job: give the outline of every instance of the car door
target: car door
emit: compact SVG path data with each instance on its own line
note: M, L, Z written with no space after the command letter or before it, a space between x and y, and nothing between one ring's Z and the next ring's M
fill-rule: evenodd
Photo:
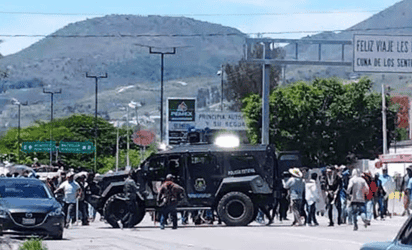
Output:
M211 153L191 153L188 157L187 161L188 174L186 182L187 194L190 202L194 204L201 204L207 206L213 197L216 192L218 185L220 184L222 171L221 166L217 163L217 159L215 155Z

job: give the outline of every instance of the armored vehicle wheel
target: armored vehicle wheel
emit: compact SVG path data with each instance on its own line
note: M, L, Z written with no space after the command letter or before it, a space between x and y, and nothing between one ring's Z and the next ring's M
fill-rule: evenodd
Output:
M221 219L226 225L231 226L245 226L249 224L253 220L254 212L254 206L252 200L248 196L243 193L239 192L230 192L223 196L219 202L218 207L218 213Z
M103 215L105 220L114 228L119 228L119 224L117 222L122 219L125 215L127 211L127 205L125 201L118 198L118 194L115 194L108 198L104 206L103 211Z
M127 210L127 206L128 208L126 201L121 198L118 198L119 194L115 194L110 197L109 198L106 202L103 209L103 213L104 217L109 224L114 228L119 228L119 226L118 221L122 219L126 214L128 212ZM144 207L140 205L142 204L137 204L137 206L138 210L134 214L133 225L126 225L124 226L130 228L137 224L141 222L144 217L145 213Z

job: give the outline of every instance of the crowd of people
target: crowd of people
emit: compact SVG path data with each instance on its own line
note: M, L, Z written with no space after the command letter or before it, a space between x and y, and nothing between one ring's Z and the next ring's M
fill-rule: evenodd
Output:
M291 226L319 226L317 216L325 215L329 218L328 226L332 227L336 225L346 224L353 225L353 230L358 230L358 215L361 218L365 227L370 226L372 218L384 220L386 216L391 216L388 210L388 201L389 195L392 191L388 189L394 182L393 178L389 176L387 168L382 168L382 174L377 173L373 174L368 170L361 173L358 169L344 166L332 166L321 169L291 168L282 174L282 188L270 207L259 207L259 212L256 221L263 223L266 216L268 225L272 224L275 218L282 222L287 220L288 210L293 215ZM77 215L80 219L83 226L96 219L96 212L91 205L85 202L85 194L97 186L94 181L95 174L82 172L76 174L72 171L59 170L58 175L46 179L45 182L56 196L57 200L62 204L67 217L65 226L68 227L76 221ZM166 219L170 216L173 227L177 229L176 200L185 194L183 188L173 182L173 176L169 175L160 189L158 199L160 211L158 220L162 229L166 223ZM187 224L190 216L195 224L206 223L212 224L216 218L220 221L213 211L193 211L181 213L182 224ZM400 191L404 191L404 210L403 215L409 215L412 192L412 165L406 168L407 174L401 178ZM135 200L137 185L129 175L123 191L130 201ZM19 174L7 174L8 177L29 177L36 178L35 174L27 170ZM121 226L130 224L131 215L127 214L118 222ZM128 202L128 211L135 211L135 202ZM77 213L76 215L76 202L78 202Z
M305 168L292 168L282 174L283 187L280 197L276 198L273 206L267 209L272 210L272 215L267 211L262 212L262 216L267 214L268 221L268 225L272 223L276 215L280 221L287 220L287 211L291 209L293 216L292 226L319 226L316 216L327 214L329 221L328 226L332 227L337 223L338 225L345 224L353 225L353 230L358 230L358 216L360 216L363 222L365 227L370 226L372 218L384 220L386 216L391 216L388 210L388 200L390 192L389 188L394 181L388 174L387 168L382 168L382 176L378 172L373 176L369 170L362 173L356 168L352 169L342 166L331 166L324 169L312 170ZM409 202L412 186L412 165L407 168L407 173L403 179L403 191L405 191L405 214L409 214ZM262 221L262 217L258 217L258 221Z

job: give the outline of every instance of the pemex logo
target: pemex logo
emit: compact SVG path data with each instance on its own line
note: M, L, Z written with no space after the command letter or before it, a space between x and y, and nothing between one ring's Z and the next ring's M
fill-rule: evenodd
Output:
M179 112L186 112L188 108L185 102L183 101L178 105L177 110Z
M189 107L186 103L186 100L179 100L174 103L170 109L170 115L169 120L172 121L194 121L194 109L191 107L191 103L189 103Z

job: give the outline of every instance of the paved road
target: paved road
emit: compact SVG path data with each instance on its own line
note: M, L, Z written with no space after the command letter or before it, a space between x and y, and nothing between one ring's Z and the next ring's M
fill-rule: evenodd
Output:
M88 226L74 226L66 230L64 234L64 240L60 241L48 240L44 241L49 250L81 250L98 249L105 250L148 249L152 250L161 249L207 249L212 250L223 249L227 250L234 249L238 250L245 249L330 249L336 250L359 249L362 244L372 241L383 241L393 239L406 218L398 216L384 221L373 221L371 226L367 228L362 227L356 232L352 231L352 226L346 225L331 227L327 227L327 217L319 217L320 227L291 227L290 222L282 224L277 222L271 226L266 226L254 223L246 227L229 227L217 225L183 226L176 230L169 228L162 230L155 226L147 215L142 223L132 229L114 229L103 222L97 221ZM20 242L24 239L5 235Z

